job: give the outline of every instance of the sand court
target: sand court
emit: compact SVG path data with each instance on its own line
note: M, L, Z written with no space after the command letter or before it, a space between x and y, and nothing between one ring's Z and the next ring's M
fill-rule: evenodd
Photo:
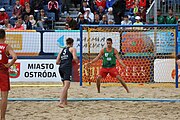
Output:
M37 102L33 101L9 101L7 112L7 117L6 115L7 120L126 120L124 119L133 120L172 120L170 119L176 120L180 119L180 102L152 102L120 101L69 101L67 106L64 108L58 108L58 101L41 101ZM95 83L90 86L86 86L80 87L78 83L71 83L71 86L69 90L69 98L73 99L74 98L128 98L130 99L135 98L140 99L147 98L170 99L180 99L180 89L174 88L169 88L163 87L165 88L135 87L130 87L131 93L126 93L123 87L119 86L105 87L107 86L101 87L101 93L97 93ZM9 94L9 98L39 98L44 99L46 98L59 99L60 93L62 87L58 86L54 87L45 87L39 86L41 87L11 87L11 90Z

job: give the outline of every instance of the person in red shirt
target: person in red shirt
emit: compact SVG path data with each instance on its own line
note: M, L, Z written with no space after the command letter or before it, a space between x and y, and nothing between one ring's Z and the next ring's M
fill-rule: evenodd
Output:
M106 0L96 0L95 3L98 9L100 5L101 6L105 9L106 7Z
M15 19L16 21L18 17L22 15L24 8L21 4L20 6L20 1L18 0L16 0L15 5L13 8L12 13L13 13L10 19Z
M59 19L59 3L55 0L51 0L48 2L48 6L49 12L54 12L55 14L55 20L58 21Z
M24 30L24 26L23 26L21 21L19 20L18 19L15 23L15 24L14 28L9 29L11 30Z
M9 19L9 17L7 13L6 13L4 8L1 8L0 11L0 25L4 25L5 24L5 20L8 19Z
M14 64L17 59L16 53L13 50L11 46L5 43L6 37L6 35L5 30L1 29L0 30L0 84L1 98L1 102L0 106L1 112L1 120L5 120L5 117L7 105L8 91L10 90L10 86L9 75L8 68L9 68ZM9 63L8 60L8 56L11 55L12 57L12 59Z
M25 3L28 2L29 4L30 0L20 0L20 4L24 7L25 7Z

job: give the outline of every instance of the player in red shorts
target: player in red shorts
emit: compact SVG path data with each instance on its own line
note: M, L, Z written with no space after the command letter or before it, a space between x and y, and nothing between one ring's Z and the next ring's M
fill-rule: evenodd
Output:
M99 74L96 81L98 93L100 93L100 81L101 79L106 77L108 73L109 74L113 77L116 77L121 83L128 93L129 93L129 90L127 86L120 76L117 69L116 68L116 59L118 60L120 64L122 64L125 68L125 65L120 58L118 52L115 48L112 47L112 40L113 39L109 38L106 40L107 46L107 47L103 49L101 49L101 50L97 57L95 58L90 62L85 65L88 66L93 63L97 61L101 58L102 55L103 57L103 64Z
M5 120L5 116L7 105L8 91L10 90L10 86L9 75L8 68L14 64L17 58L17 57L11 46L5 43L6 37L5 30L1 29L0 30L0 85L1 97L0 110L1 110L0 112L1 120ZM8 56L10 55L12 56L12 60L8 63Z

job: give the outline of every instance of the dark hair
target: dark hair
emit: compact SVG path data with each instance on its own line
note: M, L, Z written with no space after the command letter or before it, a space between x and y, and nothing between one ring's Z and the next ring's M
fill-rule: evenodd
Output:
M71 38L67 38L66 40L66 44L69 45L73 43L75 41Z
M124 15L124 18L129 18L128 15Z
M111 38L107 38L106 42L107 41L110 41L112 44L112 39Z
M4 39L5 37L5 30L4 29L0 29L0 39Z
M171 8L168 9L171 10L173 13L173 9Z
M157 9L158 12L161 12L161 9Z

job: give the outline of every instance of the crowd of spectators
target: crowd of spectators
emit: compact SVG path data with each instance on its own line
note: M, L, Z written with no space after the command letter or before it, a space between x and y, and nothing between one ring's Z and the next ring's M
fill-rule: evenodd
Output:
M29 30L39 28L42 30L48 29L49 27L48 25L50 21L48 17L47 13L54 13L55 17L54 21L59 21L62 16L66 16L65 23L65 29L70 30L75 30L80 28L80 24L110 24L133 25L140 25L147 24L146 20L146 11L150 3L151 5L151 0L81 0L83 1L77 0L71 0L73 1L67 0L16 0L11 9L12 15L7 13L5 7L0 8L0 28L12 30ZM169 9L168 16L165 17L161 15L161 10L157 10L157 18L158 24L175 24L180 23L180 19L178 20L173 13L173 9ZM69 9L71 1L74 5L74 7L77 7L77 4L80 3L80 7L76 18L72 17ZM150 21L148 24L154 24L154 18L153 16L148 20ZM47 8L43 7L47 5Z
M30 30L35 29L38 27L42 30L44 30L48 28L48 24L50 21L48 18L46 13L48 13L53 12L55 15L55 21L57 21L59 20L59 16L60 10L58 1L54 0L15 0L15 2L10 6L9 4L9 6L12 9L6 10L6 6L8 6L8 5L1 5L0 12L0 28L3 28L9 30ZM45 12L44 8L44 4L46 6L47 4L47 9Z

